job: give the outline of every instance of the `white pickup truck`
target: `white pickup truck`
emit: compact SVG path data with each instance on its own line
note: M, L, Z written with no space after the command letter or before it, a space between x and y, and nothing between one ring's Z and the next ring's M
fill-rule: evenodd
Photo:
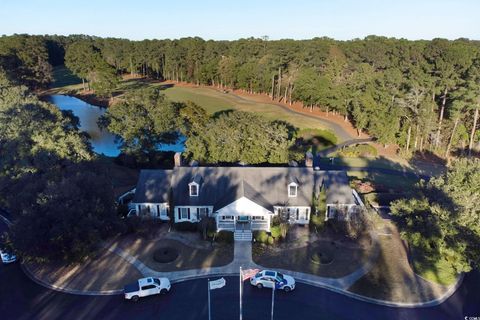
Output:
M125 299L134 301L138 301L139 297L144 297L156 294L165 294L170 291L171 285L169 279L165 278L157 278L149 277L140 279L135 283L124 286L124 293Z

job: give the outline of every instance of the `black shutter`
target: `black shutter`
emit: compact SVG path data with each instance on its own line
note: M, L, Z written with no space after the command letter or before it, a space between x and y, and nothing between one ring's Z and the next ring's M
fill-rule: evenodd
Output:
M189 221L191 217L190 212L190 208L188 208L188 219Z
M200 220L200 208L197 207L196 209L196 213L197 221Z
M297 208L296 211L296 218L298 221L299 217L299 208Z
M181 208L178 208L178 220L181 220Z
M208 218L209 214L209 208L206 208L206 215Z

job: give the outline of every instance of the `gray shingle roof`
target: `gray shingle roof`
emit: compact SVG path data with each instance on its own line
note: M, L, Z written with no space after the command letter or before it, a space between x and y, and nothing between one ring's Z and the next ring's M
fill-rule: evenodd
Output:
M295 205L304 206L310 206L318 175L313 173L311 168L277 167L278 168L266 167L178 167L173 170L172 186L173 190L173 201L175 205L211 205L217 210L244 196L269 210L273 210L273 206ZM188 185L193 179L197 180L201 177L198 197L190 197ZM292 182L292 176L299 185L297 197L288 197L288 184Z
M326 188L326 200L327 204L356 204L352 192L352 190L349 185L348 177L345 171L325 171L324 174L324 184Z
M134 198L132 202L135 203L163 203L168 202L169 191L171 186L172 170L141 170L137 184Z

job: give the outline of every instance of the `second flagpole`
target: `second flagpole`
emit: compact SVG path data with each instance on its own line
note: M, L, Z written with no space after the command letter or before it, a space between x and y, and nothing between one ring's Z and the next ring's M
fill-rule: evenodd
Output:
M239 319L242 320L242 295L243 279L242 268L240 265L240 274L239 278L240 278L239 288L240 292L239 307L240 312L239 315Z

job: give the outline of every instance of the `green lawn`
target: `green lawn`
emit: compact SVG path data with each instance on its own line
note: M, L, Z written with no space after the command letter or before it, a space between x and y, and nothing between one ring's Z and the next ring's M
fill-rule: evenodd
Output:
M163 91L167 97L172 100L181 102L190 100L196 103L205 109L208 113L213 114L223 111L230 110L237 110L258 113L270 120L281 120L286 121L301 129L326 129L316 119L308 116L295 113L273 104L262 103L244 99L240 97L208 88L198 88L176 87L174 86Z
M71 73L69 69L68 69L64 66L58 66L53 68L53 80L50 87L53 88L57 88L74 85L79 84L81 83L81 79L80 79Z
M371 167L388 169L401 170L405 170L409 172L415 172L408 164L402 164L388 159L383 157L336 157L334 160L334 165L348 166L355 167ZM329 158L320 158L320 164L329 164L331 163Z
M347 171L347 175L349 176L350 180L360 180L363 182L370 182L379 189L391 189L397 192L403 192L410 191L418 181L417 179L413 178L387 174L375 172L353 171Z

